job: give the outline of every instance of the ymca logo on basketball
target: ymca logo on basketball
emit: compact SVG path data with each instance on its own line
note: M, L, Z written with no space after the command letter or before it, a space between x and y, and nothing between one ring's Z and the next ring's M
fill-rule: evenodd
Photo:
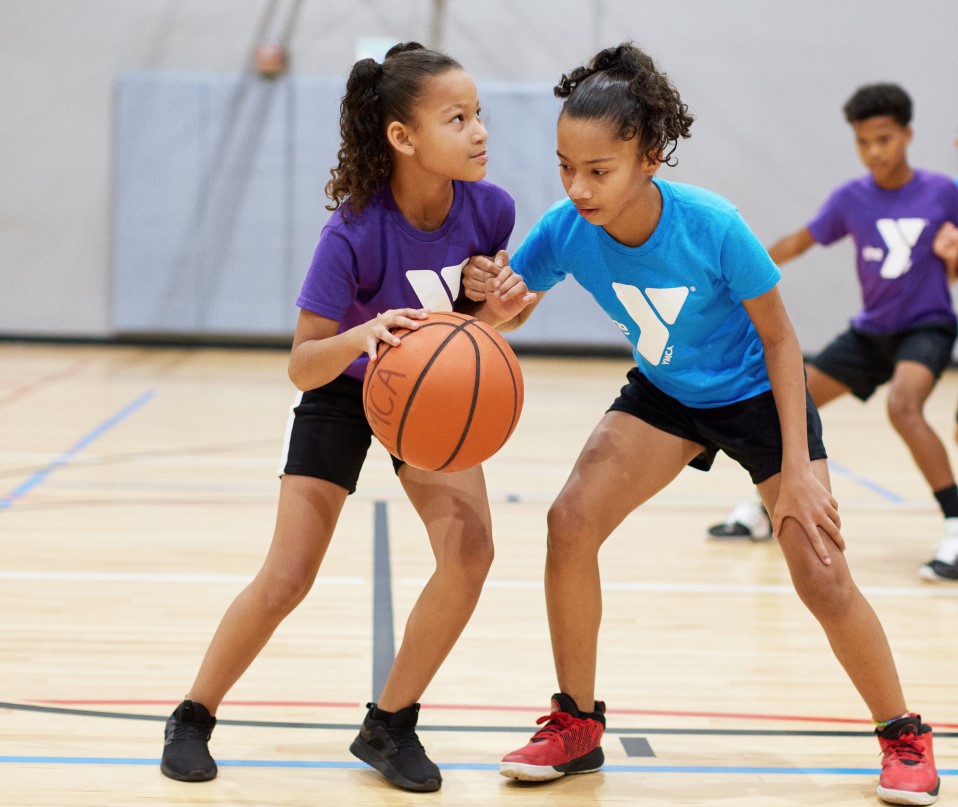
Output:
M880 247L862 246L862 260L873 262L884 260L880 270L880 276L887 279L896 279L908 272L912 266L911 259L912 250L927 225L927 220L918 218L888 219L876 219L875 225L887 249L887 255Z
M464 260L459 265L443 267L438 274L430 270L406 270L406 277L419 299L422 307L435 311L452 311L454 299L458 296L462 272L468 260Z
M670 363L674 346L668 345L670 334L667 325L674 325L691 289L685 286L669 288L647 288L643 291L636 287L627 284L613 283L613 288L618 298L640 330L636 346L637 351L647 360L654 365ZM629 335L628 328L621 323L616 323L625 334Z
M373 433L391 454L418 469L452 472L476 466L498 452L516 427L523 403L523 380L517 360L507 341L490 326L470 316L455 312L434 312L414 330L398 329L393 332L401 339L401 346L384 345L375 361L369 361L363 385L363 407Z

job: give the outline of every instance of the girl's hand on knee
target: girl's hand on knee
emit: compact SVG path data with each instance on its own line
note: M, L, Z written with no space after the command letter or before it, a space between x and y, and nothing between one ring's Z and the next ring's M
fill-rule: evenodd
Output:
M787 518L792 518L801 526L815 553L826 566L832 563L824 535L841 551L845 551L845 543L841 533L841 523L837 501L828 489L810 472L799 475L787 475L784 471L772 519L773 533L778 539L783 524Z

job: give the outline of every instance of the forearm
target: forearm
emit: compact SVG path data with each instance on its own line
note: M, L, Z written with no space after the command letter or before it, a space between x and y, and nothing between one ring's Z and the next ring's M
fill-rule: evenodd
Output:
M778 240L767 250L773 262L780 266L805 252L815 242L806 227Z
M288 369L289 378L299 390L306 391L315 389L328 383L340 375L356 359L362 354L363 349L361 341L357 339L353 329L328 338L306 340L294 345L290 357Z
M798 341L793 330L789 327L789 332L781 337L764 345L766 365L779 417L783 446L782 471L807 469L810 464L808 448L806 391L803 359Z

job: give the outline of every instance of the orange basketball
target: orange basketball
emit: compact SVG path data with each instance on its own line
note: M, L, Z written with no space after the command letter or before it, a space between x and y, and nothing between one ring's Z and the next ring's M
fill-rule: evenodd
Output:
M368 365L363 388L364 411L375 435L391 454L416 468L446 472L464 470L485 461L500 449L512 433L518 421L523 402L523 382L518 362L509 344L491 327L468 315L451 312L433 313L415 330L398 329L394 332L402 341L398 348L383 343L377 359Z

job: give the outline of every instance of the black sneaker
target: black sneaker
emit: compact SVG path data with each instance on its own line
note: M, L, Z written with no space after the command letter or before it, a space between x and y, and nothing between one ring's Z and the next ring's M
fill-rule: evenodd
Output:
M217 774L217 767L208 750L208 742L217 719L201 704L186 699L174 711L166 723L165 740L161 764L161 772L168 777L179 781L196 782L212 780Z
M413 791L437 791L441 785L441 775L437 766L427 757L415 731L420 707L418 703L394 713L381 712L374 703L367 704L368 712L357 736L350 746L351 753L377 770L389 781L405 789Z
M937 559L933 559L921 567L919 571L919 576L923 579L932 582L958 582L958 562L948 563Z

